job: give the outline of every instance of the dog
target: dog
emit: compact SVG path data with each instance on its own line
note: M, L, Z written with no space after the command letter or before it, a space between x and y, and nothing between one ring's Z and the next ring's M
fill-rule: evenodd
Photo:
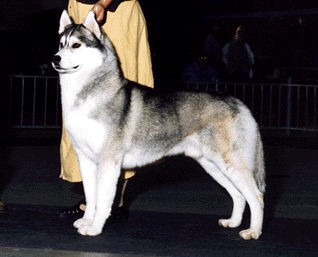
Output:
M259 238L262 232L264 205L263 196L265 192L265 173L263 147L258 126L248 108L239 100L230 96L214 95L202 92L173 91L165 92L140 85L124 78L117 55L111 43L96 21L94 12L90 11L83 24L74 24L66 11L61 14L59 31L60 37L59 50L53 57L52 65L59 74L61 89L64 124L77 155L83 182L86 201L86 209L82 219L75 220L74 225L82 235L96 236L101 233L106 220L110 216L111 208L115 195L117 183L122 168L130 169L150 164L164 157L183 154L194 159L222 186L228 191L233 201L233 209L231 218L218 220L221 226L234 228L240 226L247 201L251 211L250 228L240 232L240 237L246 240Z

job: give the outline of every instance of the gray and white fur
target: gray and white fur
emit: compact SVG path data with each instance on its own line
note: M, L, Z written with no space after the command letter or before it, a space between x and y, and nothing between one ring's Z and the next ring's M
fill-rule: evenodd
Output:
M82 25L75 25L65 10L60 19L60 49L53 58L53 66L59 73L62 90L62 104L65 127L78 157L87 204L84 216L73 224L80 234L94 236L101 233L106 220L110 216L111 208L115 195L117 183L122 168L129 169L150 164L166 156L183 154L197 160L209 175L228 191L233 200L233 210L231 218L218 220L222 227L240 227L246 203L248 203L251 211L250 228L239 232L243 239L258 239L262 232L265 184L265 176L263 148L258 126L247 107L239 99L205 93L176 91L172 92L163 92L145 87L123 78L118 58L110 41L95 20L94 11L90 12Z

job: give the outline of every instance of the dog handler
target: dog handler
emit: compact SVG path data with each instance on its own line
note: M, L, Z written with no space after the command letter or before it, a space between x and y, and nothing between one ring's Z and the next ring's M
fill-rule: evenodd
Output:
M83 23L89 11L93 9L96 15L97 21L102 24L103 29L112 43L118 55L124 77L130 80L152 88L154 84L153 77L151 59L146 23L142 10L137 0L132 0L128 1L122 0L101 0L97 2L96 0L69 0L68 9L69 14L75 23ZM80 173L76 154L71 144L70 140L64 127L63 128L60 148L61 168L61 178L70 182L81 182L82 180ZM68 210L64 210L60 213L60 217L73 216L82 213L85 207L85 201L82 201ZM121 199L119 207L123 205L123 194L128 179L134 175L135 171L124 171L122 177L124 180Z

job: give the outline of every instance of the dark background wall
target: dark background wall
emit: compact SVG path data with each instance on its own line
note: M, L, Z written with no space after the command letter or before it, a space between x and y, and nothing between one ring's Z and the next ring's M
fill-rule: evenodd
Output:
M147 22L155 76L164 79L174 78L178 79L183 69L197 51L202 49L204 40L211 28L216 23L221 26L216 36L221 46L227 43L233 36L238 25L243 24L247 26L248 30L247 40L255 55L255 77L264 78L266 74L270 73L273 66L286 64L286 45L291 44L297 37L296 33L299 17L303 17L305 21L305 42L302 56L304 65L310 67L316 67L317 36L318 10L316 2L312 1L278 1L271 0L251 1L246 0L242 1L226 0L221 1L203 0L199 1L163 0L154 1L140 0ZM0 73L11 73L35 74L40 73L38 65L44 63L50 63L51 57L56 51L58 38L57 32L58 22L62 9L67 7L67 0L54 1L32 0L25 1L17 0L13 3L9 0L1 0L0 42L1 46L0 55Z

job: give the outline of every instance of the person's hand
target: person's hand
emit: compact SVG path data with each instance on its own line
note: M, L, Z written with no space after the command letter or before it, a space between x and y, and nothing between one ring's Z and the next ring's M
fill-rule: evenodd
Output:
M102 22L104 18L105 14L105 8L107 8L107 6L113 1L111 0L100 0L100 1L96 3L93 7L93 11L95 12L96 16L97 23L98 22Z

